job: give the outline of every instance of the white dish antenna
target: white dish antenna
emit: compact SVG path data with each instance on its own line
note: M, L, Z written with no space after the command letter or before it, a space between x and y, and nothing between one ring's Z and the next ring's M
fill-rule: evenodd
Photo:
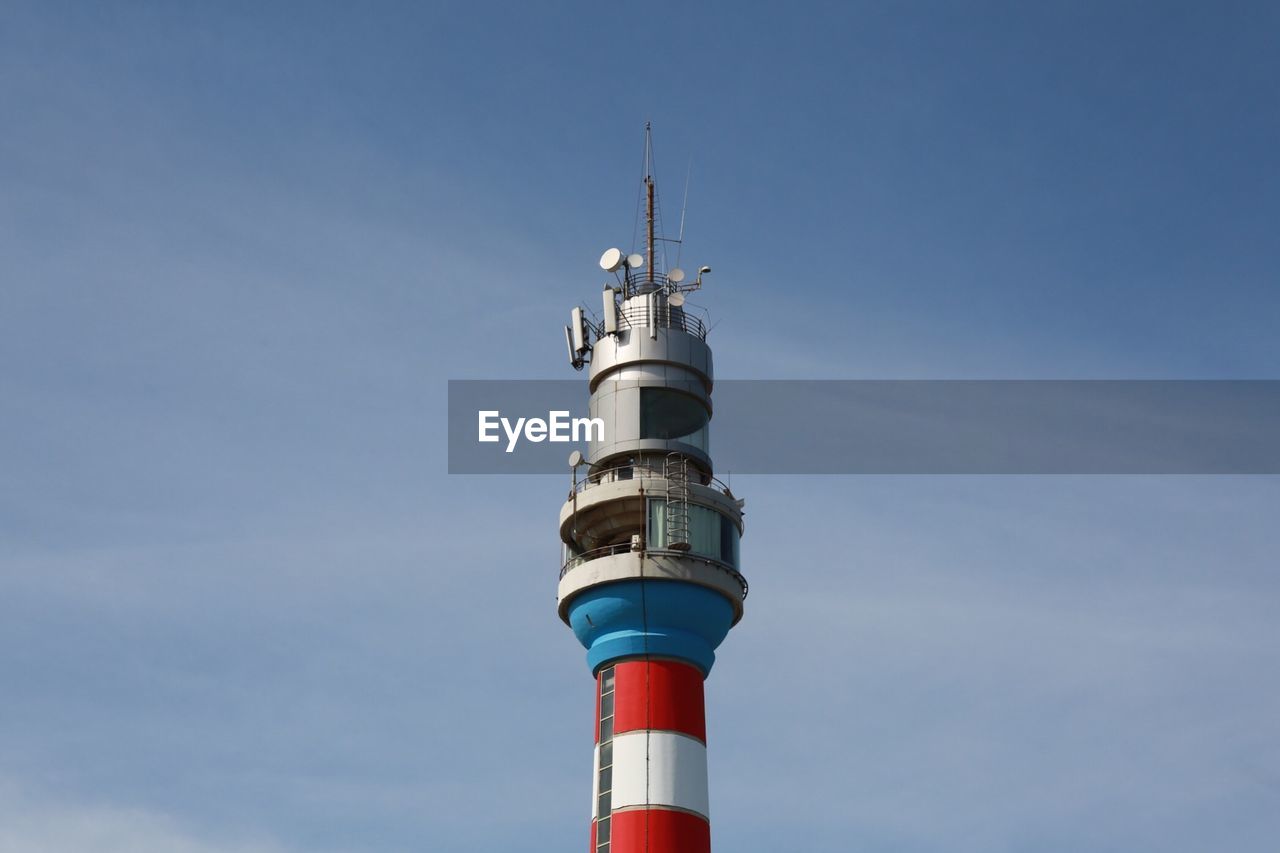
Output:
M610 248L603 253L599 262L601 268L607 272L613 272L620 268L624 261L624 257L620 249L614 248Z
M570 467L575 469L583 464L584 460L583 454L577 450L571 452L568 461Z
M679 307L684 304L686 298L684 293L677 292L672 294L668 297L668 304L675 307Z
M636 252L627 256L626 260L627 266L631 269L639 269L643 267L645 262L644 257Z
M677 267L671 270L668 275L668 280L674 284L678 284L684 280L685 274L683 270Z

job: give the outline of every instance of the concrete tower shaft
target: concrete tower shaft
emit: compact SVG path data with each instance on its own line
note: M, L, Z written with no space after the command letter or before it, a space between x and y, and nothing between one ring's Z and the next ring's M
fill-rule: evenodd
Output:
M592 327L577 308L566 334L574 367L589 365L590 414L605 421L604 439L590 444L583 478L575 467L573 487L560 513L559 531L565 554L558 590L558 612L587 650L587 662L597 682L591 853L708 853L710 842L703 684L715 661L715 650L742 616L748 587L739 567L739 543L743 530L742 501L714 477L709 438L713 368L704 323L684 310L684 293L700 287L702 278L684 285L681 271L632 273L645 264L636 254L624 263L619 250L609 250L600 263L609 273L626 266L618 286L604 290L604 321Z

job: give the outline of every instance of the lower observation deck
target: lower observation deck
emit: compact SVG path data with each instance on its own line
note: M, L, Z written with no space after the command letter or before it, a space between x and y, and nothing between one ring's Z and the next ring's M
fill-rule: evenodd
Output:
M561 571L558 589L558 609L560 617L567 623L570 603L576 595L588 589L607 583L635 580L675 581L695 584L716 591L729 600L733 609L733 625L743 616L743 603L749 591L747 580L738 570L716 559L680 550L665 549L634 550L629 543L598 548L575 556L565 563Z

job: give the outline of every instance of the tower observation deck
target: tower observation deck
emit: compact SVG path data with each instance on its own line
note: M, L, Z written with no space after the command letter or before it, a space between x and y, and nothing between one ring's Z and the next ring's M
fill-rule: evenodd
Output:
M573 486L558 516L564 559L558 586L558 612L583 645L595 683L594 767L590 853L709 853L710 835L703 682L713 668L715 650L742 616L748 586L740 570L739 541L743 531L743 502L715 477L708 439L713 371L705 324L685 309L685 294L700 287L706 267L689 283L680 269L655 270L653 180L646 175L648 257L607 250L600 265L615 278L603 291L603 318L595 324L577 307L565 332L573 365L589 368L590 416L605 421L604 439L590 442L586 459L575 453Z

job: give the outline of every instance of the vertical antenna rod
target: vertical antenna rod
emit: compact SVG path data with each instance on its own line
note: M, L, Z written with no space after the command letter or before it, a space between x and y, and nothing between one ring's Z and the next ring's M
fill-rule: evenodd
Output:
M654 279L655 248L654 221L654 200L655 190L652 169L651 124L646 122L645 134L646 170L645 180L647 195L646 221L647 225L647 263L648 267L647 274L648 285L652 286Z
M675 266L678 268L682 259L683 237L689 192L692 164L692 155L688 163L680 220L679 233L676 242L678 248Z
M648 255L648 283L652 286L654 279L654 250L655 246L654 227L654 193L655 189L653 180L651 176L646 176L647 194L647 233Z

